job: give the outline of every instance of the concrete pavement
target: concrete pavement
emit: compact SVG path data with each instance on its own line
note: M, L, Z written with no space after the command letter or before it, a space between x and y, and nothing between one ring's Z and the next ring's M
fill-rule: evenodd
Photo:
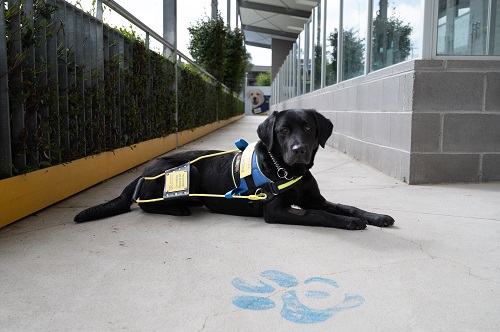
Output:
M0 230L0 331L328 331L500 331L500 183L409 186L356 161L328 146L318 152L313 170L324 196L334 201L393 216L397 223L392 227L383 229L369 226L366 230L358 231L283 225L268 225L261 219L212 214L203 208L194 209L190 218L145 214L135 205L130 213L94 222L75 224L72 220L75 214L85 208L116 197L126 185L139 175L144 165L105 182ZM255 129L263 117L248 117L187 145L181 149L232 149L235 139L257 140Z

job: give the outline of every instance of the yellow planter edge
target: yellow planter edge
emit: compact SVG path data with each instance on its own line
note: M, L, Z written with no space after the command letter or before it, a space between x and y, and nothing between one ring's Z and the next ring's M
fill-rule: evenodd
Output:
M186 144L244 117L244 114L232 118L203 126L192 130L188 130L160 138L154 139L111 151L83 158L67 163L50 167L25 174L5 179L0 181L0 228L75 194L98 183L117 175L176 148L176 135L179 146Z

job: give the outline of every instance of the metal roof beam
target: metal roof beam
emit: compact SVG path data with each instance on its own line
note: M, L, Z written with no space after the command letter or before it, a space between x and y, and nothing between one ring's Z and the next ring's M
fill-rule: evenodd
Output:
M273 13L299 17L308 19L311 15L311 11L306 11L277 6L263 4L259 3L243 1L239 1L240 8L252 9L255 10L268 12Z
M271 49L271 45L267 44L260 43L248 41L247 41L244 43L248 46L252 46L262 48Z
M261 33L283 38L295 40L297 38L298 34L299 33L294 33L286 32L279 30L275 30L257 27L249 25L242 25L242 30L250 31L254 32Z

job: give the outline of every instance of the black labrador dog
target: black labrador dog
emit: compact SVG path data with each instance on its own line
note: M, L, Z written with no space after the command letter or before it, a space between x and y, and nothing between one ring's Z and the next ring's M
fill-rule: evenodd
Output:
M313 165L316 152L320 146L324 147L333 130L332 122L314 110L295 109L272 113L263 123L258 126L257 132L260 139L254 147L256 169L269 183L252 183L252 179L246 181L249 193L262 192L266 193L267 199L255 201L206 197L193 197L185 196L181 198L151 202L140 202L139 205L145 212L182 216L190 215L190 206L205 205L211 212L243 216L263 216L267 223L272 223L332 227L353 230L364 229L367 224L383 227L392 225L394 221L393 217L364 211L358 208L329 202L320 193L317 182L309 170ZM237 175L239 171L236 156L240 153L234 152L200 160L190 166L189 193L207 194L224 194L233 189L241 183ZM142 182L140 176L127 186L120 196L106 203L82 211L75 218L75 222L84 222L129 212L134 194L144 200L164 197L165 179L161 177L156 180ZM168 170L190 162L198 157L219 152L205 150L181 152L160 158L143 172L143 177L155 176ZM282 190L277 188L276 184L281 184L287 187Z

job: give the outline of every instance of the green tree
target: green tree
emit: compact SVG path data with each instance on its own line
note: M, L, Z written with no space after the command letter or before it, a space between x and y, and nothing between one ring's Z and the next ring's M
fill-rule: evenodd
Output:
M357 31L353 28L343 31L343 38L344 42L343 45L344 49L343 58L343 80L358 76L363 73L364 67L364 39L358 37ZM337 48L338 42L338 30L336 29L329 35L328 39L333 50L330 55L332 60L327 63L327 84L330 84L336 81L338 52Z
M390 17L387 17L388 7L388 0L381 0L379 3L379 9L373 23L372 58L372 69L375 70L394 64L401 62L406 60L410 54L412 50L410 36L413 30L409 23L405 23L395 16L395 10L393 9Z
M198 20L195 25L187 27L191 37L188 47L190 53L194 60L233 91L238 93L243 91L245 74L249 65L250 56L245 47L244 42L244 34L238 29L230 30L225 24L219 13L218 17L212 18L207 17L203 20Z
M223 72L222 82L232 90L238 93L244 90L244 81L250 57L249 53L246 50L244 43L244 35L242 31L237 28L233 30L227 30L224 53Z
M227 29L220 15L215 18L208 18L204 20L198 20L195 25L188 27L188 30L190 34L190 41L188 47L189 52L196 62L203 67L221 82L223 74L225 43L227 33Z
M321 87L321 75L322 55L322 46L317 44L316 44L314 48L314 86L315 90Z
M259 86L270 86L271 84L271 72L269 71L265 72L260 72L256 79Z

